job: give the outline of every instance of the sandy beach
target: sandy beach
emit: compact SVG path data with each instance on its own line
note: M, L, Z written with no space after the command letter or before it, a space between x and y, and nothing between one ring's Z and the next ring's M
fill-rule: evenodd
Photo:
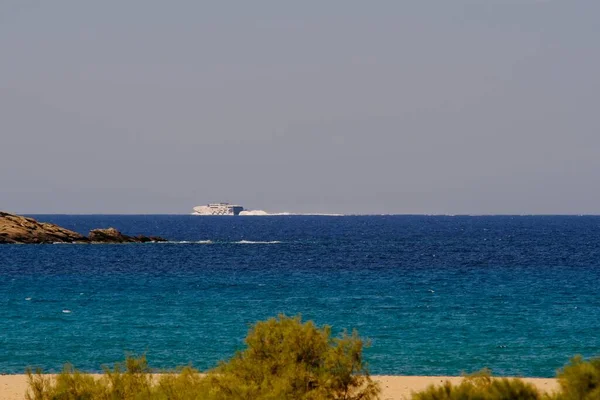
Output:
M382 390L381 396L381 400L409 400L411 392L423 390L428 386L432 384L440 384L447 380L455 384L460 383L463 377L425 376L374 376L375 381L380 382ZM23 400L27 387L27 379L26 375L0 375L0 400ZM547 392L551 392L558 389L558 384L556 379L546 378L522 378L526 381L532 383L542 391Z
M465 378L461 377L433 376L374 376L374 379L380 383L382 389L381 400L410 400L412 392L420 391L433 384L438 385L442 384L446 381L450 381L454 384L458 384ZM540 391L549 393L558 390L558 383L556 379L552 378L521 378L525 381L534 384Z

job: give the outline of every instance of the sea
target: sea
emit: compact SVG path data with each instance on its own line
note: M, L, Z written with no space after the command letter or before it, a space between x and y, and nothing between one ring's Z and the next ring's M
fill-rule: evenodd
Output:
M123 359L126 354L146 355L151 367L161 370L189 364L202 370L210 369L244 348L244 337L253 323L283 314L330 325L335 335L354 329L371 344L363 353L372 374L397 375L458 375L490 367L494 375L551 377L575 355L600 356L600 216L329 216L205 217L182 215L34 215L37 220L54 223L84 234L93 228L114 227L129 235L159 235L169 239L169 243L16 245L0 245L0 373L23 373L28 366L56 373L68 362L83 371L94 372Z

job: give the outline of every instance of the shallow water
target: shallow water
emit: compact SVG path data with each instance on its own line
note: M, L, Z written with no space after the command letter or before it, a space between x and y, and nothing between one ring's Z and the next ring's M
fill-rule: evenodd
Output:
M86 234L92 228L113 226L128 234L162 235L174 242L163 244L94 245L0 245L0 372L21 373L29 365L56 372L67 360L82 370L95 371L103 364L121 360L125 352L146 353L152 366L163 369L189 363L205 370L240 349L249 324L284 312L332 325L335 331L355 328L372 342L365 354L374 374L455 375L489 366L498 375L551 376L575 354L600 356L600 217L527 216L517 217L377 216L320 217L298 216L256 217L128 216L49 216L34 216Z

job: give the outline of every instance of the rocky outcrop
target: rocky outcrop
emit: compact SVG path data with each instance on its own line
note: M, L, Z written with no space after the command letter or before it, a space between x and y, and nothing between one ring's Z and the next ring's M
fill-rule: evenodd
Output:
M145 236L141 235L135 237L124 235L114 228L91 230L88 238L76 232L66 229L54 224L37 222L35 219L16 215L0 211L0 244L31 244L54 243L132 243L159 242L167 240L156 236Z
M0 211L0 244L5 243L48 243L63 242L67 243L88 242L87 238L80 234L50 223L42 223L38 222L34 219L15 215Z
M88 238L91 242L96 243L134 243L157 242L163 242L167 240L157 236L150 236L150 237L142 235L136 236L134 237L125 235L120 232L114 228L110 228L106 229L95 229L89 232Z

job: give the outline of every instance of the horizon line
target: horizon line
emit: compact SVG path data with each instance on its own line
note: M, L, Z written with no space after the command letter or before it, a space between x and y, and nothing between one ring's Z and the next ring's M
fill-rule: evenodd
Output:
M195 215L191 213L123 213L118 212L112 213L86 213L44 212L22 212L13 214L20 215L54 215L77 216L182 216L205 217L275 217L288 216L292 217L301 216L329 216L333 217L356 216L429 216L433 217L437 216L458 217L500 216L520 217L535 216L570 216L577 217L588 216L599 217L600 213L472 213L474 214L466 213L325 213L317 212L313 213L309 212L303 213L286 212L261 215L214 216L206 215Z

